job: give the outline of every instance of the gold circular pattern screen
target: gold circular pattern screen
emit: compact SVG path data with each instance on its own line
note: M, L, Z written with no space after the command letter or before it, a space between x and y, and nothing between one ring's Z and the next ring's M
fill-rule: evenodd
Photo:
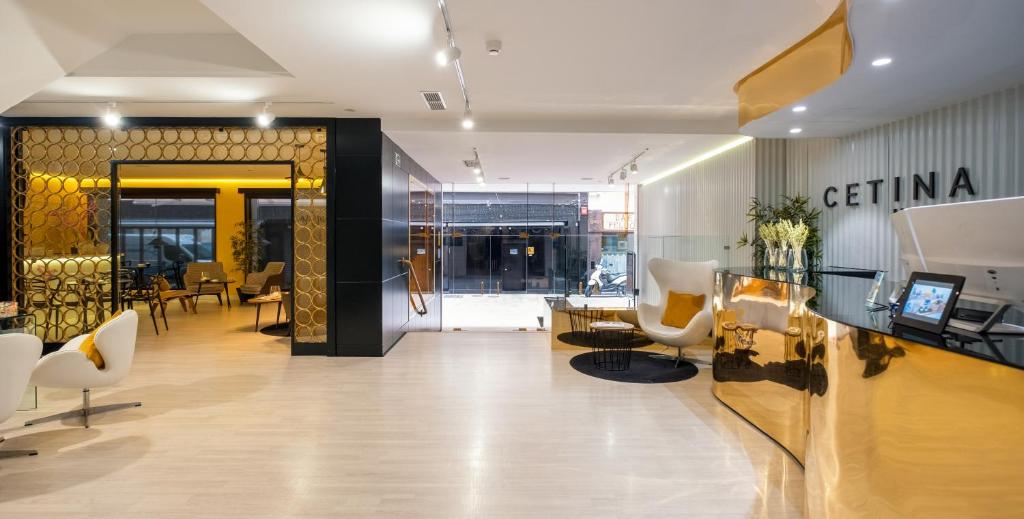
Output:
M326 133L322 128L302 127L263 129L232 127L145 127L125 129L82 127L31 127L13 127L11 134L11 187L12 285L18 306L36 315L36 333L49 342L64 342L101 322L111 298L110 270L111 210L111 160L217 162L258 161L290 161L295 167L293 186L294 338L296 342L326 343L327 314L326 277L326 199L322 191L326 173Z

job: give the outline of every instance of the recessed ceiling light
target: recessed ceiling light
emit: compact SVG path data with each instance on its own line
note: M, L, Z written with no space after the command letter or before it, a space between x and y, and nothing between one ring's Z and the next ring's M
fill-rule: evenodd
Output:
M588 181L596 180L593 178L595 177L581 177L581 180Z
M886 66L892 63L892 58L888 57L881 57L872 61L872 66L879 67Z
M802 132L802 129L800 128L791 128L789 131L790 134L798 134Z
M346 112L353 113L357 111L353 108L345 108L344 111Z
M474 128L475 124L472 116L472 112L467 109L462 120L462 128L468 130Z
M479 167L474 167L473 169L473 173L478 174L478 175L482 173L482 169Z
M512 178L508 177L498 177L498 180L509 180Z
M792 108L792 112L798 113L805 112L808 108L804 105L797 105L793 107Z

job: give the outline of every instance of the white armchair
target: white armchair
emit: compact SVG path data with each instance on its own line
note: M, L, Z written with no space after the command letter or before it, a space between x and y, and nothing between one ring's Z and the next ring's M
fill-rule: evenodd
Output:
M41 341L37 336L21 333L0 334L0 424L13 415L22 399L33 369L41 354L43 346ZM38 454L33 450L0 450L0 459L21 456L29 456ZM1 443L4 437L0 437Z
M660 294L660 301L658 305L642 303L637 308L637 317L641 328L650 339L659 343L677 347L676 366L682 359L682 348L700 343L709 335L713 325L712 304L714 280L714 269L718 267L718 261L694 262L683 262L653 257L648 263L648 268L658 286ZM662 320L668 300L669 291L692 294L705 294L703 309L696 314L684 328L677 328L663 325Z
M79 409L28 421L25 426L72 417L83 417L84 427L89 428L89 417L95 414L133 407L141 407L141 402L134 402L90 407L90 389L115 385L127 376L133 361L138 325L138 314L132 310L128 310L96 329L94 341L103 358L105 366L100 370L79 348L88 335L81 335L72 339L58 350L39 359L31 378L32 382L40 386L60 388L83 388L83 407Z

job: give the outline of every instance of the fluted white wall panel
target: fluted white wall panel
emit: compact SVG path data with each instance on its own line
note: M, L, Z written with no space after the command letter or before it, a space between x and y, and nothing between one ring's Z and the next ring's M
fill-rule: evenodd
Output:
M736 243L740 236L752 229L746 218L747 205L755 193L755 141L750 141L691 167L681 172L640 188L638 229L640 264L644 273L640 277L641 301L656 302L658 295L656 287L646 270L646 261L653 257L663 257L687 261L701 261L716 259L723 265L741 265L749 263L749 249L737 250Z
M923 205L1024 195L1024 86L1018 86L837 139L811 139L790 141L787 150L786 191L792 194L804 191L822 211L824 264L884 269L901 278L906 274L898 260L899 245L890 221L890 213L896 209ZM931 171L936 172L936 197L932 199L922 195L919 200L913 200L913 174L926 178ZM948 197L957 169L961 167L969 171L976 194L970 197L962 190L957 197ZM859 182L859 206L845 206L845 185ZM838 206L831 208L825 207L823 196L826 186L835 186L839 191L833 195ZM879 178L885 181L879 186L878 204L871 202L871 188L865 181ZM900 201L894 200L894 180L901 177ZM1024 215L1007 215L1008 218L1024 218Z

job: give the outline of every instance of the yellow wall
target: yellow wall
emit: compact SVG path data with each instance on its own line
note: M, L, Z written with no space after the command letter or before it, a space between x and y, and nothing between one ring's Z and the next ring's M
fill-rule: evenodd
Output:
M285 189L290 188L290 182L286 180L254 179L218 179L214 180L190 179L163 179L147 178L143 179L121 178L120 183L121 188L162 188L219 189L216 199L216 261L221 262L230 277L237 281L229 287L229 294L235 294L234 288L244 282L244 273L237 267L232 259L231 236L236 230L236 223L244 221L245 211L245 195L238 190L257 188L276 188Z

